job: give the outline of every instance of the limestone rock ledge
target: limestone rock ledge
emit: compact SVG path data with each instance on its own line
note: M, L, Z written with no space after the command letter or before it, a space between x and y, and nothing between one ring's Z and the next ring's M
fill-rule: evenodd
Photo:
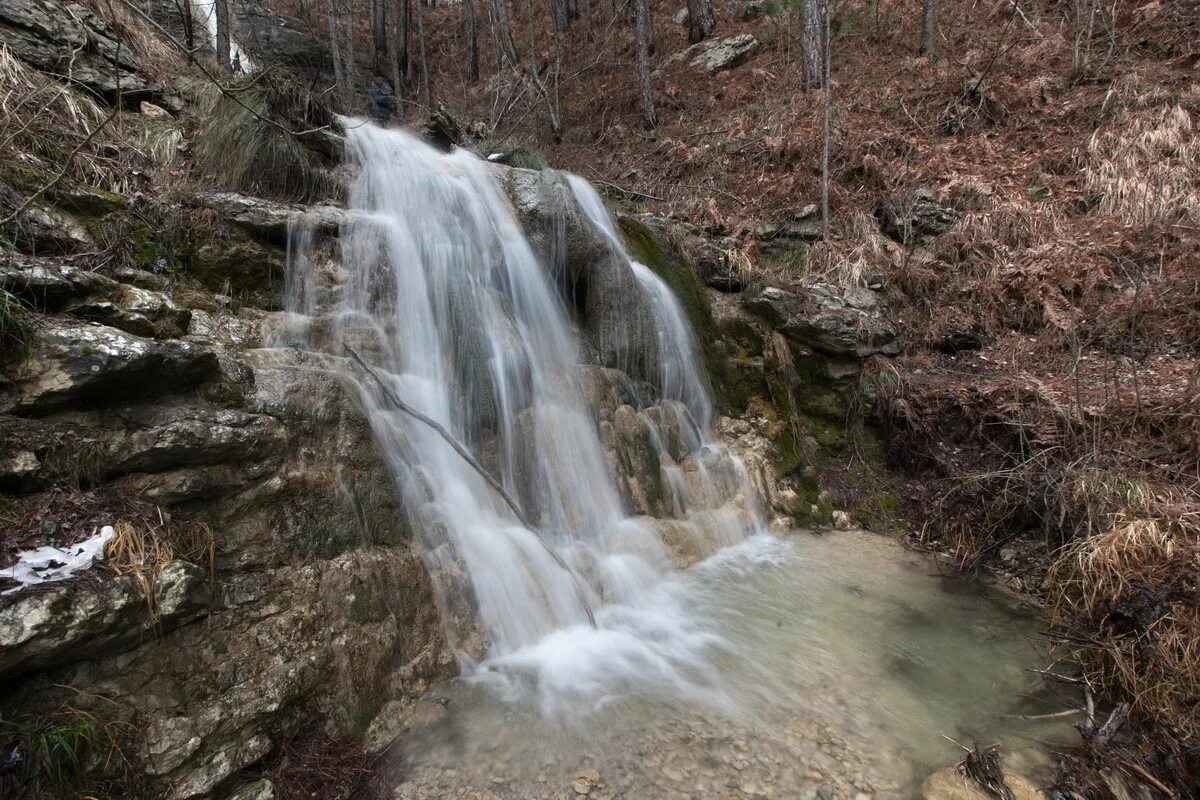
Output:
M0 372L0 497L10 508L40 509L65 492L97 517L69 522L96 527L121 521L122 503L134 501L207 526L216 542L212 553L189 560L181 550L145 584L97 565L74 579L0 595L0 708L9 720L68 705L136 734L125 753L155 792L173 799L223 797L246 780L241 773L294 735L319 735L360 742L383 710L394 736L429 682L452 675L456 668L444 645L430 583L398 511L388 470L380 459L353 389L343 385L326 357L272 346L287 317L246 306L236 312L189 307L154 288L155 276L135 270L97 274L79 262L21 256L0 263L0 285L23 300L29 313L27 354ZM69 523L51 521L48 537ZM194 299L205 290L176 293Z

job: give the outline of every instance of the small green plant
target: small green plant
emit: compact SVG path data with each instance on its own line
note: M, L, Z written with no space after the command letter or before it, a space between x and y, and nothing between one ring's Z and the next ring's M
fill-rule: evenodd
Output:
M76 797L86 789L92 767L101 760L112 742L103 725L88 713L68 707L46 715L10 720L0 719L0 755L4 759L0 771L0 795L41 798Z
M24 354L29 338L29 333L24 306L20 299L0 288L0 366L15 362Z

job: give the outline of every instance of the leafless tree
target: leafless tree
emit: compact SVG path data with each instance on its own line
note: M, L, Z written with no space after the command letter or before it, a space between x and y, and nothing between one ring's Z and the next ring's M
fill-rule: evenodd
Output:
M637 49L637 74L640 88L643 116L646 127L652 130L658 124L654 106L651 79L650 58L652 43L652 36L648 4L648 0L631 0L634 9Z
M507 7L507 0L491 0L491 7L492 21L502 54L507 63L514 66L518 63L518 59Z
M402 99L405 93L405 83L404 78L407 67L408 31L407 21L409 0L398 0L388 6L388 26L387 37L388 57L391 64L391 74L395 111L398 117L403 119L404 111Z
M354 14L354 0L347 2L344 28L345 34L345 49L343 54L345 65L345 77L347 85L347 110L353 109L356 105L358 81L357 66L355 50L356 40Z
M468 81L473 84L479 81L479 62L478 47L474 13L473 0L461 0L463 19L463 27L466 40Z
M550 76L554 82L554 88L552 92L543 78L541 68L537 59L533 3L532 0L526 1L529 54L528 74L533 85L545 104L552 132L557 138L562 130L562 125L558 97L558 72L559 64L555 63L555 72ZM556 31L556 63L559 56Z
M716 26L713 0L688 0L687 6L688 12L689 42L694 43L698 42L713 34Z
M577 12L570 0L551 0L551 7L554 25L556 31L561 32L566 31L575 17L577 16Z
M341 48L339 44L340 32L340 21L337 4L331 2L328 7L327 18L329 30L329 39L330 53L338 95L341 99L343 106L348 107L350 100L350 92L346 78L344 66L341 56Z
M821 212L823 239L828 242L830 236L829 188L830 180L830 143L831 81L831 32L829 0L819 0L820 13L822 66L821 74L822 86L822 138L821 161Z
M818 4L821 0L801 0L801 46L803 58L805 87L810 90L822 86L822 28Z
M231 61L230 19L229 12L229 0L215 0L214 7L214 12L216 19L216 48L218 61L224 71L230 69Z
M388 0L369 0L374 64L378 67L379 63L387 55L387 34Z
M433 107L424 26L424 4L419 1L415 10L418 38L418 50L420 61L421 77L421 88L422 100L427 110L431 112Z
M923 0L922 33L921 52L928 57L932 58L936 51L936 15L935 0Z

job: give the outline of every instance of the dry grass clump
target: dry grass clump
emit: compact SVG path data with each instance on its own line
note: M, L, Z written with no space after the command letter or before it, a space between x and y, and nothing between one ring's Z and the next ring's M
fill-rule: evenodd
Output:
M211 574L215 567L216 544L211 530L206 524L197 520L175 520L156 507L157 519L149 518L144 512L136 522L119 520L113 524L115 534L104 549L104 566L116 575L132 577L146 599L148 612L152 620L157 620L159 613L158 577L164 568L174 560L177 550L191 560L207 565Z
M1047 575L1046 586L1055 625L1072 645L1089 683L1096 689L1128 700L1133 717L1167 724L1181 749L1193 749L1200 734L1200 506L1194 501L1156 510L1169 512L1169 517L1119 517L1111 528L1094 536L1080 539L1066 549Z
M1143 84L1135 73L1122 81L1112 90L1118 110L1110 122L1095 132L1087 145L1086 165L1083 171L1085 188L1099 197L1098 210L1132 225L1150 225L1161 221L1200 224L1200 140L1191 111L1179 102L1180 98L1167 95Z
M113 525L116 536L107 544L101 572L89 573L94 580L104 574L132 577L145 595L151 617L157 617L157 578L163 568L177 558L206 566L211 574L215 568L217 542L211 530L205 523L185 513L170 513L142 498L99 491L83 491L76 488L53 491L29 497L0 511L0 564L6 565L14 560L16 552L49 544L64 547L93 536L105 525Z
M808 278L823 281L843 289L865 285L868 276L881 274L883 268L889 261L892 243L882 236L873 217L866 212L858 211L846 215L841 227L841 240L814 243L810 248Z
M243 85L216 99L197 144L195 159L203 180L220 189L241 191L299 201L326 199L336 194L337 186L321 155L293 133L333 123L332 113L309 88L279 76L265 74L244 81Z
M0 181L21 189L36 188L65 165L68 156L107 115L106 111L90 96L25 65L4 46L0 46ZM111 130L101 132L73 158L68 177L86 184L108 188L120 181L120 166L113 153L117 143Z

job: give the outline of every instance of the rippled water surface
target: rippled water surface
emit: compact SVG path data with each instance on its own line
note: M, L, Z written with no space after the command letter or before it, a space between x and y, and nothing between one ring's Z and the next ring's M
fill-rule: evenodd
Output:
M1036 620L999 598L938 579L933 563L881 537L863 533L797 534L781 537L758 536L668 581L635 606L602 608L597 631L583 626L557 632L539 644L484 665L479 671L436 690L423 705L404 752L397 797L590 798L908 797L929 771L956 762L959 751L946 737L965 743L1001 741L1021 769L1038 768L1036 741L1064 735L1066 723L1030 723L1016 717L1046 711L1025 698L1034 686L1027 668L1040 665ZM658 664L638 642L658 636L671 657Z

